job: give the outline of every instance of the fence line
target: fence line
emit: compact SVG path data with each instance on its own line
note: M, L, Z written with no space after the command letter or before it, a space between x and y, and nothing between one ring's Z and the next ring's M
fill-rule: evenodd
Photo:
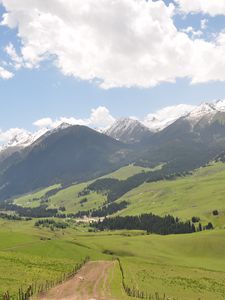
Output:
M15 299L10 295L9 291L5 292L2 297L3 300L10 300L14 299L19 300L29 300L32 296L37 295L41 293L47 292L50 289L59 284L61 284L66 281L70 279L74 276L75 276L78 271L89 261L89 257L86 257L84 260L77 264L75 266L70 272L62 274L60 277L54 280L46 280L45 282L41 283L36 282L29 285L29 287L24 290L23 287L19 288L19 289Z
M167 300L172 299L172 298L167 298L165 294L161 297L158 292L155 292L155 294L150 293L141 291L138 289L134 287L132 287L132 288L127 285L125 281L124 271L122 265L122 264L119 258L117 258L117 260L119 264L120 271L122 276L122 285L124 290L127 295L127 296L140 299L153 300ZM174 297L173 300L177 300L179 299L174 299Z

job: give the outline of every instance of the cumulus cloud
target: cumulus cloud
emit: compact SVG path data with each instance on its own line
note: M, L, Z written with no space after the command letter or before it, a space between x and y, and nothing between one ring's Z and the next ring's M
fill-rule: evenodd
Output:
M13 67L17 70L21 68L23 65L23 58L17 54L16 50L13 45L14 44L10 43L5 47L5 51L9 56L12 62Z
M91 125L100 128L105 128L113 124L115 120L116 119L112 116L107 108L103 106L101 106L96 109L92 109L90 118L88 121L90 126Z
M188 27L182 30L184 32L188 34L192 34L191 35L193 38L198 37L199 37L204 33L200 30L195 30L192 26L188 26Z
M184 13L199 13L208 14L212 16L221 15L225 15L225 0L179 0L175 0L175 1L179 6L180 10Z
M33 125L34 125L41 128L46 127L52 127L53 121L51 118L44 118L40 119L34 122Z
M7 70L1 66L0 67L0 78L7 80L7 79L11 79L14 75L13 73Z
M98 108L94 109L91 110L91 113L89 118L79 119L72 117L61 117L55 120L54 120L50 118L43 118L36 121L32 124L40 128L48 127L49 128L55 128L62 124L62 123L66 123L72 125L83 125L92 127L100 129L104 129L112 125L115 120L113 116L112 116L107 108L103 106L99 106Z
M14 51L14 47L10 45L8 51L16 65L30 68L38 67L43 60L51 60L60 69L63 74L84 80L92 80L104 88L140 86L138 87L151 87L163 82L173 82L178 78L189 77L193 83L204 82L212 80L225 80L225 46L199 39L201 33L195 30L190 38L188 32L183 32L177 29L173 21L173 16L175 12L175 6L171 3L167 6L164 1L142 0L100 0L96 1L90 0L55 0L53 6L51 0L40 1L34 0L1 0L7 12L3 16L2 25L18 29L18 36L21 40L20 56ZM213 7L222 12L224 0L197 0L193 1L177 0L182 11L198 11L201 7L214 13ZM206 2L210 6L201 6Z

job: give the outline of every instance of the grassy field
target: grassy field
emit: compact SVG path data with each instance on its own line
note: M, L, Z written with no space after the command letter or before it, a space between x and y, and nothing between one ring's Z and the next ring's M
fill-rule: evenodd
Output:
M81 210L88 210L100 207L105 201L106 197L103 195L92 192L84 197L79 197L78 195L91 181L87 182L73 185L60 191L56 194L50 197L49 196L48 206L51 208L56 208L64 206L67 212L71 213L75 213ZM56 185L41 190L37 192L33 193L17 198L14 202L19 205L26 207L32 207L39 206L41 202L40 198L43 197L46 192L55 188L60 187L60 185ZM106 175L100 178L108 177L106 178L113 178L122 180L141 172L150 170L150 169L132 165L128 165L112 173ZM81 203L82 198L87 198L87 202Z
M143 291L165 293L169 297L187 300L191 299L202 300L224 299L225 295L225 230L217 230L185 235L167 236L147 235L141 232L130 232L124 231L93 233L88 232L86 227L73 225L65 230L52 231L48 229L39 229L34 227L34 221L25 222L11 221L0 221L0 296L6 289L15 294L21 285L26 286L35 281L41 282L47 279L55 278L68 271L78 262L88 255L93 260L110 260L120 257L125 273L125 280L127 284ZM121 275L117 267L111 275L111 293L119 299L128 299L118 286L121 282Z
M40 205L40 198L44 196L46 192L47 192L56 188L58 188L62 185L59 184L58 185L54 185L46 188L44 189L39 190L28 194L26 194L16 199L15 202L17 204L24 207L36 207Z
M171 214L179 217L183 219L189 219L195 216L200 217L203 224L210 221L217 227L224 228L225 208L225 164L221 163L216 163L209 166L194 171L192 175L187 176L173 180L166 180L153 183L145 183L129 192L115 202L120 202L124 200L129 201L129 206L117 214L122 215L135 215L147 212L152 212L160 215ZM74 213L80 211L84 211L100 207L107 200L105 195L92 192L84 197L77 196L91 181L74 185L60 191L49 198L48 203L49 208L57 208L61 206L65 207L67 212ZM32 194L23 196L15 200L15 203L24 206L28 206L32 207L40 205L40 200L36 200L43 196L45 192L56 187L54 186L39 191ZM110 178L125 179L130 176L148 170L137 166L129 165L105 176ZM219 210L219 216L212 216L212 210ZM82 203L82 198L87 198L86 202Z
M216 163L212 165L199 169L191 175L173 180L166 180L154 183L146 183L130 191L121 198L116 201L118 202L125 200L131 204L119 214L123 215L135 215L146 212L152 212L160 215L171 214L185 219L189 219L193 216L197 216L200 217L203 223L210 221L216 226L224 228L225 222L225 164L221 163ZM219 210L219 216L212 216L212 210Z
M151 293L159 292L160 295L166 294L170 299L195 300L219 300L225 299L225 200L225 164L216 163L209 166L198 169L191 175L174 180L146 183L129 192L116 201L126 200L131 204L125 209L119 213L123 215L134 215L146 212L151 212L161 215L170 214L185 219L189 219L193 216L200 217L203 224L210 221L215 225L215 230L183 235L172 235L168 236L150 235L136 231L121 231L94 233L88 231L87 225L76 225L72 220L69 229L52 231L50 229L34 228L34 220L25 222L0 220L0 296L5 289L15 294L22 283L25 287L33 281L41 282L47 279L57 278L63 273L68 271L78 262L88 255L93 260L111 260L119 257L124 271L126 284L132 288ZM106 197L100 194L92 193L86 196L89 200L83 204L79 201L84 197L78 197L78 193L84 189L89 182L71 186L61 191L49 198L49 207L65 206L68 212L74 212L98 207L105 201ZM117 264L110 274L111 292L117 300L129 299L121 289L121 274L119 268ZM37 206L41 202L35 198L41 198L45 192L56 187L55 186L14 200L18 205ZM115 178L124 179L143 170L140 167L128 166L106 176ZM219 210L219 216L212 216L212 210Z

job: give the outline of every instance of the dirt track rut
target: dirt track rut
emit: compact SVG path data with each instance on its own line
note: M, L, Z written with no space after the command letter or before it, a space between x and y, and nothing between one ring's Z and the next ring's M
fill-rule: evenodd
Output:
M97 262L88 262L73 278L62 284L57 286L46 293L34 299L37 300L96 300L115 300L110 295L110 290L109 273L110 269L114 267L115 262L109 261L99 261Z

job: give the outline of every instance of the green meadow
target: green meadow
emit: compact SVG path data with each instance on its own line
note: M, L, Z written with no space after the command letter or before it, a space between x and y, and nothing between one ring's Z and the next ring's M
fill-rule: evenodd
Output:
M130 203L127 208L117 213L119 215L134 215L151 212L160 215L171 214L185 220L192 218L193 216L200 217L202 223L212 222L215 227L224 228L225 210L225 164L221 163L214 163L211 165L198 169L191 175L180 177L174 180L164 180L153 183L145 183L127 193L115 202L120 202L124 200ZM79 197L79 194L91 181L73 185L60 191L54 195L49 197L47 205L51 208L58 208L64 206L69 213L75 213L82 210L83 211L101 207L106 200L106 195L99 193L91 192L83 197ZM57 187L56 185L31 194L20 197L14 200L16 204L29 207L40 206L40 198L48 191ZM125 179L135 174L149 170L147 169L130 165L104 176L108 178ZM212 210L219 210L219 216L212 216ZM88 198L85 203L80 202L84 198Z
M73 185L60 191L56 194L50 197L49 196L48 206L51 208L65 207L67 212L71 213L75 213L81 210L88 210L100 207L106 200L106 196L92 192L84 197L79 197L79 192L83 191L85 187L93 181L89 181L87 182ZM61 186L59 185L55 185L36 192L17 198L14 202L18 205L26 207L34 207L39 206L41 202L40 198L44 196L46 192ZM113 178L121 180L127 179L128 177L136 174L141 172L150 170L150 169L132 165L128 165L100 178ZM81 202L82 198L87 198L87 202L83 203Z
M224 299L225 295L225 230L216 230L184 235L172 235L168 236L148 235L143 232L133 231L123 231L91 233L85 225L77 225L73 222L67 230L52 230L44 228L36 228L33 221L1 221L0 238L1 242L0 249L0 295L7 290L14 295L22 285L24 288L33 282L41 282L59 277L65 272L69 272L75 264L82 260L86 256L90 256L91 260L108 260L120 258L125 274L125 281L128 286L153 294L157 292L162 295L164 294L171 299L200 299L205 300ZM111 293L119 299L128 299L121 287L121 275L118 265L111 275Z
M201 168L195 171L190 175L172 180L165 180L153 183L145 183L127 193L116 202L124 200L129 201L129 206L117 214L124 215L135 215L147 212L152 212L160 215L171 214L185 220L194 216L200 217L202 224L211 221L216 229L209 231L204 231L191 234L162 236L158 235L148 235L144 232L135 231L89 232L88 224L78 224L73 220L66 220L71 225L65 230L45 228L36 228L34 224L35 220L27 221L0 221L0 295L8 289L14 296L22 284L24 288L33 282L43 282L50 279L59 278L62 274L71 270L75 264L82 260L86 256L90 256L91 260L112 260L119 258L123 267L126 285L144 292L153 294L157 292L162 296L166 293L167 299L198 300L216 300L225 299L225 182L225 163L213 163L212 165ZM49 198L48 207L56 207L65 206L67 212L74 212L99 207L106 199L105 195L94 193L86 194L87 202L81 203L78 195L90 182L73 185L60 191ZM110 273L111 293L117 299L131 299L124 292L122 288L122 278L118 263ZM48 191L58 186L53 186L19 198L14 202L23 206L40 206L40 198ZM120 179L125 179L132 175L147 170L131 165L105 176ZM212 210L218 210L219 216L213 216Z
M194 174L172 180L165 180L153 183L145 183L129 192L116 201L118 202L125 200L131 204L119 214L122 215L135 215L150 212L161 215L171 214L179 217L183 219L190 219L194 216L200 217L202 222L205 223L211 221L216 227L224 228L225 222L225 163L215 163L210 166L203 167L193 172ZM212 216L212 210L219 210L219 216Z

